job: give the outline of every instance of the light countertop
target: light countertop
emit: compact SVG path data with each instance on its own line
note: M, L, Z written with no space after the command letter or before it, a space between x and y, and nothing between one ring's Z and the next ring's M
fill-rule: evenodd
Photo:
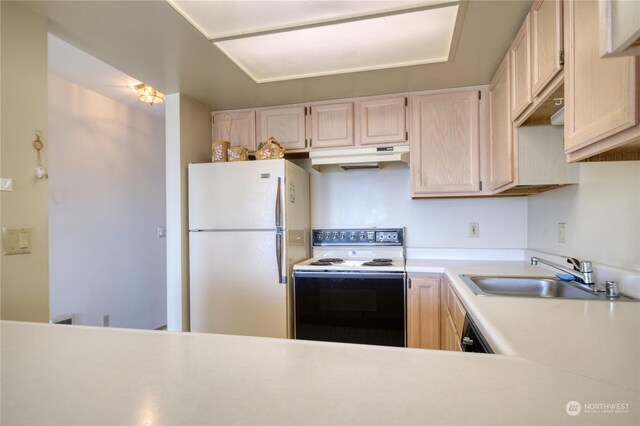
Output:
M464 289L456 277L459 273L551 275L521 262L496 262L410 261L410 272L448 273L456 289L494 348L505 355L468 354L426 350L232 336L9 322L1 321L1 401L0 424L456 424L640 424L638 304L618 303L608 309L608 302L556 301L528 299L479 298ZM576 400L583 411L572 417L566 411ZM608 357L609 366L598 364ZM612 334L610 328L623 328Z
M477 296L460 279L459 274L488 275L505 275L551 277L555 276L555 272L545 268L518 261L409 260L407 266L408 274L420 272L446 273L460 298L496 353L519 356L544 365L616 385L636 392L640 391L640 302L620 302Z

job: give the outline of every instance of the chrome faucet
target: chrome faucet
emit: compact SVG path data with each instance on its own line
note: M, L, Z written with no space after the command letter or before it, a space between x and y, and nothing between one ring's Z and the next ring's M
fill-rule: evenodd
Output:
M568 268L563 266L537 257L531 257L531 265L536 265L540 263L550 266L571 275L579 282L589 286L593 291L594 283L592 265L590 261L580 261L574 258L568 258L567 262L573 265L573 269Z

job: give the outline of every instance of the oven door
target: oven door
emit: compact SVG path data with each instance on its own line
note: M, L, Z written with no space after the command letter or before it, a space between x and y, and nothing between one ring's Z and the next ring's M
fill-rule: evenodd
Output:
M382 273L362 272L318 272L294 271L294 307L295 327L294 331L296 339L380 345L406 347L406 274L402 272L386 272Z

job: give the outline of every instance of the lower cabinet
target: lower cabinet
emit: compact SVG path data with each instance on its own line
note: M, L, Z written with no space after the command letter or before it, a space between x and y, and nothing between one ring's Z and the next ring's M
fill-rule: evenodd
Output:
M440 349L440 305L441 275L416 275L410 277L408 282L407 305L407 341L407 346L413 348L436 349Z
M442 286L441 309L441 350L462 351L460 343L466 311L456 294L451 285L445 277Z
M446 277L440 274L412 274L408 281L407 304L407 346L411 348L436 349L455 351L462 351L460 343L466 311Z

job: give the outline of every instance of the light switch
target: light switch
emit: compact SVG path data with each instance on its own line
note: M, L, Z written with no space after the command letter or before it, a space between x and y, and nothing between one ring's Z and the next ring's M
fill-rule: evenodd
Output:
M29 240L30 232L20 231L19 234L19 248L21 249L25 249L29 248Z
M3 249L3 255L26 254L31 252L30 247L30 240L31 228L11 227L2 227Z
M12 191L12 179L10 178L0 178L0 190L3 191Z

